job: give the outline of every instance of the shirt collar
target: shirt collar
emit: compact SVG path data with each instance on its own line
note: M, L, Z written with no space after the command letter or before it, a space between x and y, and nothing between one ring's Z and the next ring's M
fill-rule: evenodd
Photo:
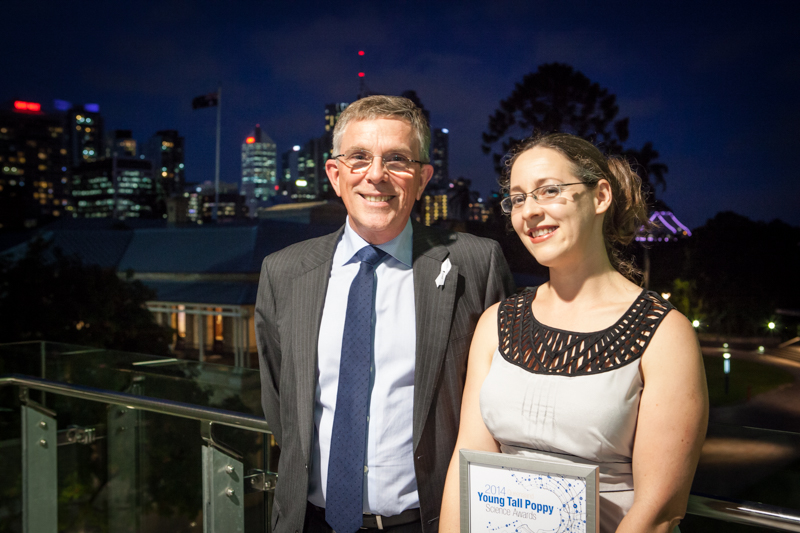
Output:
M398 261L409 267L412 267L413 237L413 229L410 218L402 232L395 238L383 244L376 246ZM340 245L343 249L342 257L344 260L343 264L347 264L354 261L356 252L362 248L369 245L356 231L352 229L348 215L345 225L344 231Z

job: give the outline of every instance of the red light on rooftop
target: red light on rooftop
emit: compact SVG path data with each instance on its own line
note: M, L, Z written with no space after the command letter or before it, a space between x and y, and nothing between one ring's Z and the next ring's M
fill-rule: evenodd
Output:
M274 188L275 191L279 191L280 187L277 185L275 185Z
M40 103L20 101L14 101L14 108L19 111L36 112L41 112L41 105Z
M366 53L362 50L361 49L358 53L359 56L364 56L365 54Z
M359 71L358 76L362 78L365 77L365 73L364 72L360 72Z
M247 144L251 144L255 143L255 137L250 136L252 137L246 137L246 142Z

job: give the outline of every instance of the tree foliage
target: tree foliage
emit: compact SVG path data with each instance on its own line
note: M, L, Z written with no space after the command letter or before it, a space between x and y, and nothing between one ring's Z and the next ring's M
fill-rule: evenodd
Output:
M4 312L4 320L0 321L0 341L5 342L43 340L154 354L169 354L172 330L156 324L144 303L155 298L155 293L139 282L121 279L114 270L83 264L79 258L66 256L46 240L36 239L29 243L26 254L18 260L0 259L0 307Z
M535 133L565 132L579 136L595 144L607 154L624 156L633 163L646 188L653 192L653 185L665 186L664 176L668 170L667 166L658 160L659 154L650 141L638 149L623 146L629 135L629 118L618 118L619 111L616 96L569 65L558 63L541 64L536 72L527 74L515 87L510 96L500 102L500 107L489 118L488 130L483 133L483 152L492 153L496 171L501 174L503 156L521 141Z
M651 248L651 263L654 275L652 287L660 291L672 291L670 301L678 304L679 309L691 319L698 318L708 330L716 333L743 336L759 336L768 334L767 323L773 320L782 325L777 334L790 337L799 334L793 321L776 313L777 309L800 309L800 285L795 281L800 270L800 228L791 226L779 220L768 222L753 221L734 212L722 212L695 230L690 238L673 243L660 244Z
M691 239L690 258L688 277L697 280L698 292L708 306L714 328L725 333L765 334L767 322L776 318L775 312L777 308L794 309L800 308L800 285L795 281L800 270L800 229L777 220L767 223L754 221L732 212L722 212L695 231Z

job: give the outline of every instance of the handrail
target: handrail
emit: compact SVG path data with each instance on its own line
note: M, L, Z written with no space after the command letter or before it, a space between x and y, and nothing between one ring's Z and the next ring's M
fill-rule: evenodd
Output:
M131 394L51 381L39 378L13 374L0 377L0 387L9 385L24 387L81 399L126 406L131 408L202 421L208 421L228 426L247 429L265 433L271 433L266 421L261 417L163 399L136 396ZM690 494L686 513L719 520L800 533L800 512L793 510L752 502L720 499L698 494Z
M797 511L759 503L744 501L718 499L698 494L691 494L688 501L687 514L697 515L719 520L749 525L766 527L784 531L800 532L800 515Z
M269 434L271 431L265 419L251 415L169 400L138 396L122 392L109 391L90 387L63 383L22 375L13 374L0 377L0 387L11 385L24 387L81 399L126 406L126 407L202 421L208 421L228 426L247 429Z

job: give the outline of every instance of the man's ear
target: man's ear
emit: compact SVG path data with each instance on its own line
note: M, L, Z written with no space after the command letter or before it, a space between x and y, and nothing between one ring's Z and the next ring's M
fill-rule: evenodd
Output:
M332 159L326 160L325 168L328 178L337 196L341 197L341 194L339 184L339 170L337 162Z
M433 166L429 164L424 164L426 165L422 165L421 174L420 185L416 197L417 200L421 200L424 190L427 185L431 179L434 171Z
M596 214L601 214L606 212L610 208L613 198L610 183L606 180L602 178L594 189L594 200L596 207Z

